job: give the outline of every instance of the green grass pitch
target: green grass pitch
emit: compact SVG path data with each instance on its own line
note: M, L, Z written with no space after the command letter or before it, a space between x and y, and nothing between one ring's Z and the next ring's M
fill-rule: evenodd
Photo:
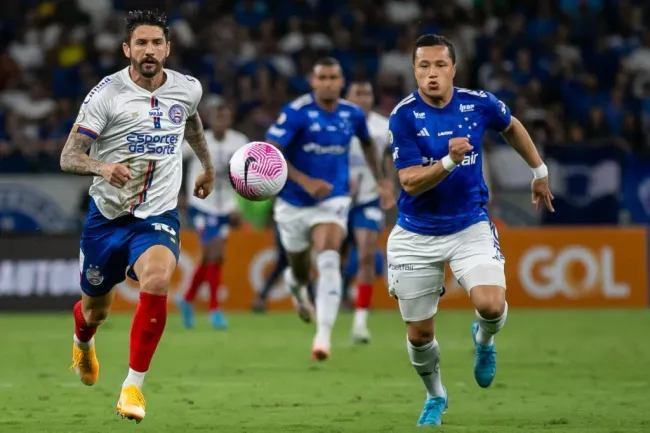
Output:
M340 315L334 337L332 359L319 364L309 358L313 329L286 312L263 315L227 314L232 328L224 333L210 329L204 316L197 316L197 330L183 330L177 316L170 316L167 329L146 380L147 416L140 425L119 418L113 413L119 389L127 369L130 315L112 315L96 336L101 372L99 383L85 388L69 370L72 335L72 315L0 315L0 433L213 432L401 432L422 431L414 427L424 400L423 386L409 363L405 348L405 330L396 312L378 312L369 319L374 342L360 348L349 343L350 314ZM442 352L441 363L442 377L451 399L441 432L650 432L650 310L623 311L512 311L505 328L497 339L498 373L491 389L479 389L472 375L473 356L470 329L473 312L440 311L437 330Z

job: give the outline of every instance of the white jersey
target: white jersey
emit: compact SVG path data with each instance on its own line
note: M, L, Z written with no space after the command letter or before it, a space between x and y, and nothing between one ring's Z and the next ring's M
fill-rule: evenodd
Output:
M378 199L377 184L370 169L368 168L360 142L357 137L353 137L351 143L349 155L350 173L350 179L357 183L357 193L354 205L365 204ZM388 144L388 131L389 123L387 118L375 112L371 112L367 117L367 122L368 130L375 143L378 157L380 162L383 160L383 152Z
M193 196L194 184L197 176L204 171L200 161L186 141L183 147L183 159L189 159L188 171L186 181L186 194L188 198L188 204L203 212L214 215L225 216L236 210L235 194L229 179L229 163L232 156L239 148L249 142L248 138L243 134L232 129L228 129L222 140L218 140L211 131L207 131L205 136L215 169L216 175L216 180L213 192L203 200Z
M183 141L186 119L196 113L202 94L202 87L197 79L165 68L166 80L163 85L152 93L136 85L129 76L128 68L106 77L89 92L80 109L73 131L87 135L95 139L90 151L90 157L106 163L121 163L129 168L132 179L121 189L114 187L101 177L95 177L89 192L103 216L113 219L130 213L141 219L157 215L176 208L182 180L182 153L180 147Z

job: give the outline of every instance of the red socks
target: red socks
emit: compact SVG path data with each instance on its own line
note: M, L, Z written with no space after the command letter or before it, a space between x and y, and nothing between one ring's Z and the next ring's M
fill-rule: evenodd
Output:
M196 297L199 288L204 281L207 281L209 285L209 309L212 311L219 308L218 290L221 283L221 264L206 264L197 266L190 286L185 294L184 299L187 302L193 302Z
M133 319L130 335L130 346L129 367L138 372L146 372L149 368L152 359L165 327L167 315L167 296L141 292L140 295L140 300Z
M206 278L206 265L199 264L195 270L191 284L189 288L185 294L184 299L187 302L193 302L196 296L198 289L203 282Z
M219 309L218 289L221 283L221 266L218 264L207 264L206 267L206 279L209 284L209 310L212 311Z
M355 304L356 309L369 309L371 304L371 300L373 291L373 285L369 284L359 283L357 289L356 306Z
M78 301L73 308L73 314L75 322L75 334L77 338L80 342L88 342L94 335L96 333L97 327L89 327L83 315L82 308L82 301Z

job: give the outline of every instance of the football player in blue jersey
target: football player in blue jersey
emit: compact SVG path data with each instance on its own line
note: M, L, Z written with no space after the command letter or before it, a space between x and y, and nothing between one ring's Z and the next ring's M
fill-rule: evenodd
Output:
M390 208L392 195L379 168L376 147L367 129L365 113L358 106L340 98L344 82L341 67L336 59L326 58L315 63L311 79L312 93L303 95L284 107L277 121L267 131L266 140L281 149L288 163L288 181L274 203L274 216L282 243L287 253L289 266L284 276L299 315L306 322L312 321L313 309L308 298L306 289L310 275L310 253L314 250L318 275L315 289L317 330L312 347L312 358L319 360L327 359L331 349L331 332L337 316L341 299L342 287L340 248L347 232L347 221L351 200L349 193L349 164L348 155L351 137L358 136L373 177L379 180L378 189L382 207Z
M434 334L434 320L444 279L444 264L448 263L455 277L467 291L476 311L476 320L471 327L475 353L474 376L480 387L490 387L496 372L496 356L494 337L504 325L508 309L505 297L504 259L500 247L497 232L487 215L488 190L482 175L482 138L487 129L498 130L533 170L532 200L538 209L544 205L553 212L548 181L548 171L525 128L510 112L509 108L490 93L457 88L452 84L456 69L454 48L447 38L436 35L423 35L417 41L412 61L418 89L399 103L391 113L389 121L389 139L402 190L398 202L398 220L388 239L387 250L389 291L398 301L400 310L407 327L407 348L412 363L425 385L427 397L418 425L439 425L448 401L446 389L442 386L439 365L440 348Z

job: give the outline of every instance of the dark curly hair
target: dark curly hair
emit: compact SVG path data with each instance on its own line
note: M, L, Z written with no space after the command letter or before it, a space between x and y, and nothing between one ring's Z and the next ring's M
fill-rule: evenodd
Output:
M166 40L169 41L169 27L167 21L167 17L164 12L160 12L157 10L137 10L129 11L128 15L125 19L126 25L126 42L129 43L133 32L139 25L147 25L160 27L163 31Z

